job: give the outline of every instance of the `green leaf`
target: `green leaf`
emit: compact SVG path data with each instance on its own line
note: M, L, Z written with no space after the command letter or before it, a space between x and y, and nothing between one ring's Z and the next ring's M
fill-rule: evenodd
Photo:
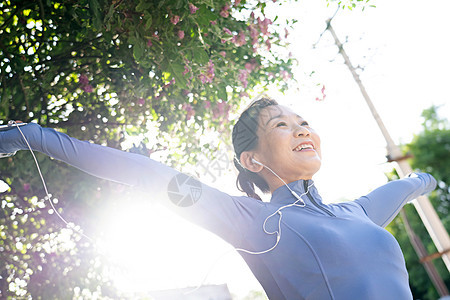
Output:
M144 48L143 44L139 41L140 42L135 43L133 47L133 55L136 61L139 61L143 56L145 48Z
M227 101L227 93L225 85L221 85L223 86L220 86L217 92L218 97L224 101Z
M142 12L148 9L152 6L152 2L150 1L145 0L141 0L139 4L136 7L136 11L141 12Z
M205 50L203 48L199 47L196 51L193 52L193 55L196 62L200 64L205 64L209 61L209 57Z
M196 13L197 20L198 24L202 27L209 26L211 21L214 21L218 19L217 15L210 10L210 8L205 5L201 5Z
M180 88L186 88L187 82L183 74L182 74L184 70L184 66L185 65L180 62L175 62L167 61L167 65L170 73L175 79L175 85Z
M145 20L146 18L145 25L145 29L149 30L153 22L151 13L148 12L148 10L144 17Z
M92 21L95 29L100 30L101 30L103 18L101 16L100 10L101 12L101 10L98 0L90 0L89 3L89 8L93 16Z

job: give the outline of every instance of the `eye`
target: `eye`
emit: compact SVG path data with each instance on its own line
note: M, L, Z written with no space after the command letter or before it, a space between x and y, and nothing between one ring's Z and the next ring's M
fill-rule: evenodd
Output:
M277 123L276 127L285 126L286 126L286 123L284 122L280 122L278 123Z
M307 121L303 121L301 124L301 126L309 126L309 123Z

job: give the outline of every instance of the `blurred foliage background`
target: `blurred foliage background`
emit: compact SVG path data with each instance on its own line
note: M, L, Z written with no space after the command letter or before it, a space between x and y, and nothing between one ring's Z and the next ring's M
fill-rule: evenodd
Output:
M439 118L437 107L432 107L423 111L422 116L424 120L422 124L423 129L420 133L416 134L411 142L403 146L404 154L413 154L410 163L413 169L432 174L438 182L437 188L428 196L444 226L448 231L450 228L450 218L449 214L450 204L450 186L448 185L450 177L450 129L448 125L448 120ZM438 299L439 295L434 287L409 240L402 218L399 215L391 222L387 228L396 237L404 253L414 299ZM423 243L429 255L438 252L434 245L415 208L411 205L406 205L404 209L413 230ZM450 275L446 267L441 259L437 258L432 261L448 289L450 289ZM394 169L388 176L390 180L398 179L398 175Z

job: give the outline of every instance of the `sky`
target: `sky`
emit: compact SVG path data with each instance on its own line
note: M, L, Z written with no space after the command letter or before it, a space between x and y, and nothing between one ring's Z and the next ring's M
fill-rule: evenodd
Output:
M286 4L276 9L267 9L267 15L274 17L276 13L287 18L297 18L299 22L290 34L292 54L300 61L295 75L299 80L299 85L283 95L271 90L270 95L305 118L321 137L323 162L321 169L313 179L325 202L333 202L356 199L388 181L384 174L392 169L392 164L386 163L386 144L358 88L338 51L329 32L322 33L326 26L325 21L335 13L336 6L331 5L327 9L325 2L309 0ZM354 66L360 66L358 73L385 125L396 143L403 144L409 142L413 136L421 131L421 111L433 105L441 106L440 115L450 120L450 97L447 93L450 67L450 36L447 32L446 15L450 8L450 3L443 1L433 1L425 2L400 0L396 1L371 1L376 7L363 10L340 10L333 20L332 25L344 46ZM125 290L136 291L143 287L154 289L180 288L188 286L195 287L200 284L227 284L230 290L238 299L252 290L262 290L244 262L232 247L213 235L183 220L164 209L124 207L116 210L122 217L125 210L129 209L130 223L140 222L141 227L164 229L147 231L150 238L143 238L141 233L132 234L129 228L121 226L114 227L115 214L110 211L105 213L105 224L111 224L111 236L117 235L119 230L126 230L120 234L130 239L129 244L141 249L134 253L133 257L146 257L145 261L131 258L128 249L106 243L120 264L129 266L129 272L117 276L117 284ZM235 189L235 174L230 165L226 173L218 174L219 180L207 175L199 177L202 181L235 195L241 194ZM324 85L326 98L316 102L315 97L321 97L321 90ZM308 76L313 70L315 75Z
M321 136L323 161L321 169L313 179L325 202L334 202L354 199L366 194L375 188L387 182L384 172L392 170L392 165L386 163L386 144L358 88L338 51L329 32L323 32L326 26L325 21L335 13L336 6L327 7L324 1L309 0L285 4L275 9L267 9L267 14L273 18L276 13L286 18L295 18L299 20L295 29L290 34L292 55L300 60L295 72L300 84L283 95L271 90L270 95L302 116ZM358 72L377 110L395 142L405 144L421 131L421 111L433 105L441 106L440 115L450 120L450 97L447 92L450 79L450 36L447 31L447 15L450 5L447 1L371 1L376 7L363 10L340 10L333 20L332 25L342 42L347 41L344 46L354 66L362 67ZM99 226L106 237L100 243L117 268L112 271L118 287L129 292L175 288L194 287L201 284L226 284L238 300L252 290L262 290L244 262L232 247L210 233L183 220L169 211L144 203L130 204L125 202L123 207L105 208L99 220ZM215 179L207 175L199 177L202 181L235 195L241 194L235 187L235 173L231 164L223 166L229 171L216 175L221 179ZM322 95L321 90L324 85L326 97L321 102L314 99ZM144 232L135 232L134 227L149 228ZM308 76L313 70L315 75Z

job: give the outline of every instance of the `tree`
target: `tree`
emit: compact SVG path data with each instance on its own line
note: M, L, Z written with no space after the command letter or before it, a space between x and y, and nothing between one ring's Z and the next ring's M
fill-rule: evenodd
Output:
M74 137L125 150L127 137L138 137L136 145L128 150L147 155L161 149L170 148L164 163L174 166L195 162L196 153L213 153L216 145L203 142L198 138L209 128L230 137L229 110L236 110L245 98L257 89L275 87L284 91L292 77L291 66L297 62L291 58L282 56L275 50L286 46L287 30L296 20L281 25L265 17L266 1L187 0L1 0L0 5L0 125L9 120L35 121L46 127L54 127ZM34 295L47 299L81 295L117 298L118 294L104 273L109 265L88 240L63 225L49 204L29 153L24 152L0 162L0 176L10 187L1 197L0 230L0 297L27 297ZM66 218L81 226L86 234L92 232L95 225L95 209L99 203L107 203L111 195L120 191L123 201L132 201L135 195L124 187L91 177L42 155L37 155L41 168L53 195L52 199ZM350 8L357 5L347 1Z
M447 120L439 118L436 107L432 107L423 111L422 115L424 119L422 132L414 136L413 141L404 147L404 151L413 155L411 161L411 166L415 169L432 174L436 179L438 183L437 189L431 193L429 197L446 229L450 229L450 219L449 215L450 193L449 181L450 171L450 158L448 154L450 149L450 131ZM399 242L405 256L406 263L410 278L410 283L413 293L415 299L437 299L439 296L436 291L410 243L401 218L397 217L388 227ZM414 231L420 238L424 244L429 254L435 253L437 251L423 224L414 208L410 206L405 206L405 211ZM435 259L434 263L444 281L449 288L450 286L450 276L444 264L440 259ZM393 173L388 176L392 178L398 175Z
M161 140L164 133L180 138L181 151L199 152L201 146L189 138L193 131L208 128L228 130L223 124L227 120L229 109L238 105L241 99L257 85L279 84L281 90L287 87L286 79L291 78L291 67L295 62L292 58L276 56L271 47L287 45L279 26L264 16L265 3L257 2L236 1L233 5L227 1L199 1L195 3L181 0L160 1L132 0L108 1L104 0L80 1L1 1L1 83L2 105L0 119L36 120L41 124L61 128L78 137L86 137L97 142L111 141L111 135L119 128L134 126L135 134L145 132L149 123L156 127Z

